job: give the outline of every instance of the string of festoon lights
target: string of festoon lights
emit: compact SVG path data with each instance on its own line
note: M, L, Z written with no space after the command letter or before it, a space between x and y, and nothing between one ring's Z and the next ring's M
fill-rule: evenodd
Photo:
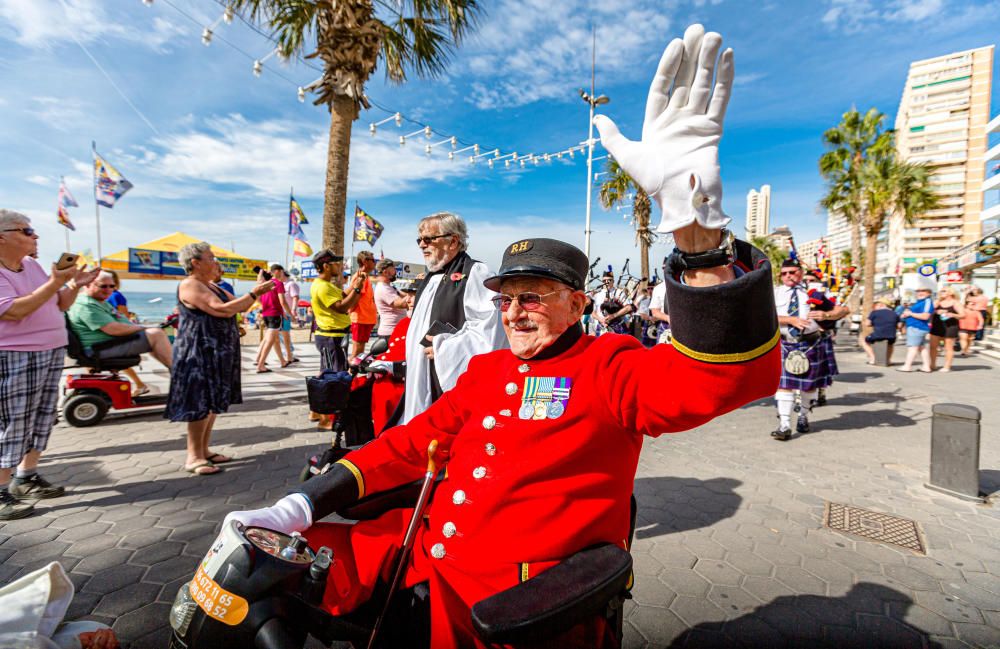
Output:
M490 169L504 169L533 167L559 160L573 160L578 152L585 160L588 142L584 141L558 151L520 154L515 151L483 145L437 131L428 124L408 118L401 112L392 110L379 104L366 95L365 99L370 106L388 114L387 118L369 123L369 132L374 137L384 132L386 125L400 130L396 136L400 148L422 142L424 153L430 158L438 150L446 151L448 160L464 161L471 165L485 164ZM206 25L170 0L159 0L201 28L201 43L207 47L219 41L252 61L251 71L254 77L260 78L265 70L296 88L298 102L305 102L307 93L320 84L322 77L306 85L300 85L280 71L277 66L265 65L272 57L284 64L291 58L279 47L276 40L252 21L245 18L224 0L215 0L224 10L217 19ZM244 50L218 33L221 27L230 25L237 19L274 46L267 53L258 57ZM322 69L296 55L295 60L305 67L321 73ZM412 132L403 133L404 124L416 127ZM141 0L145 6L153 6L157 0ZM599 138L594 138L594 145L599 144ZM595 162L608 157L593 158Z

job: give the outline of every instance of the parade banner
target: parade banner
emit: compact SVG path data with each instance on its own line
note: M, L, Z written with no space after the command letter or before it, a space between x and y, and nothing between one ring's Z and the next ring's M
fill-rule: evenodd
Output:
M186 273L178 261L178 254L173 252L134 248L129 248L128 272L135 274L156 275L170 277L184 277ZM253 267L267 267L267 260L258 260L239 257L216 257L223 270L223 276L230 279L256 281L257 275Z

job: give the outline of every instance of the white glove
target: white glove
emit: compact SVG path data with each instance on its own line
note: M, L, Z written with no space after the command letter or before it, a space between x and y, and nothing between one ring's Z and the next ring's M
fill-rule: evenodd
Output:
M663 215L657 232L672 232L695 222L707 229L719 230L732 220L722 211L722 187L718 157L718 146L723 130L722 125L733 83L734 69L732 49L726 49L718 59L718 72L713 93L712 80L722 40L719 34L712 32L705 34L703 26L696 24L687 28L683 39L674 39L663 53L648 95L641 142L631 141L624 137L612 120L602 115L593 118L603 145L621 166L660 206Z
M235 520L249 527L260 527L287 534L304 531L312 525L312 510L307 497L300 493L296 493L284 497L271 507L255 510L231 512L224 518L223 527Z
M387 361L374 361L369 363L366 370L370 373L386 375L393 373L393 362Z

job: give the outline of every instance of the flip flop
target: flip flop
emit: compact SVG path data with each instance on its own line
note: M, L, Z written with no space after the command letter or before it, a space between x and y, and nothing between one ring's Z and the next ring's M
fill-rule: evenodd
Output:
M135 390L132 394L133 398L145 395L150 392L150 388L147 386L143 386L143 387Z
M292 363L292 361L287 361L289 362L282 363L280 367L285 368L291 365Z
M233 457L226 456L219 453L213 453L207 456L207 460L213 464L222 464L227 463L233 461Z
M262 370L257 370L256 373L259 374L268 373L272 372L272 370L268 368L266 368Z
M199 476L216 474L222 472L222 468L216 467L210 460L202 460L189 465L184 465L184 470L194 475L199 475Z

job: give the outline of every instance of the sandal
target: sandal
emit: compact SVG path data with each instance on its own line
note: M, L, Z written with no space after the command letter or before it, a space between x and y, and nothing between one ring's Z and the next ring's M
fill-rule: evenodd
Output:
M207 460L213 464L222 464L227 463L233 461L233 457L226 456L220 453L213 453L207 456Z
M201 460L189 465L184 465L184 470L195 475L211 475L222 472L222 468L216 467L211 461L207 460Z
M150 388L145 385L142 387L137 389L132 392L132 397L134 398L142 396L147 394L150 392Z
M288 361L281 364L281 368L285 368L289 367L292 363L292 361Z
M265 367L264 369L259 369L255 372L258 374L268 373L272 372L272 370L268 368Z

